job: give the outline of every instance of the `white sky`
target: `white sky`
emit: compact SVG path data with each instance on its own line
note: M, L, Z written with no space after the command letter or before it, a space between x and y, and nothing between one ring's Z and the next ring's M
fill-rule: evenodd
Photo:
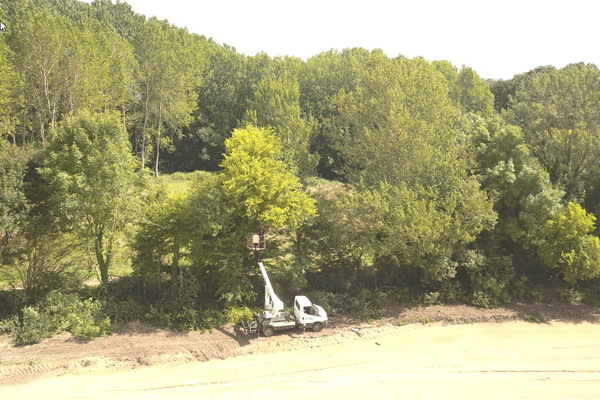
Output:
M381 48L390 58L402 54L408 57L422 56L429 60L447 59L459 68L463 65L473 68L482 78L507 79L541 65L553 65L560 68L567 64L582 61L600 65L600 40L598 19L600 4L597 0L401 0L397 1L371 0L196 0L126 0L135 11L148 17L154 16L195 33L235 47L238 52L250 55L263 51L271 56L292 55L305 59L332 48L362 47L368 49Z

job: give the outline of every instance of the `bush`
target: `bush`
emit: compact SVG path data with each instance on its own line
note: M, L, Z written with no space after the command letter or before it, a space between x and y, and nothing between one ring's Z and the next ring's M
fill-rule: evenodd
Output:
M226 311L226 317L227 321L236 325L239 325L241 320L248 321L252 321L254 317L253 312L247 307L235 308L235 307Z
M56 332L52 330L52 325L49 320L48 316L39 312L35 307L27 306L22 311L22 323L19 325L14 327L14 334L15 344L19 346L26 345L36 344L45 338L52 337Z
M131 322L140 321L145 313L143 306L132 300L119 301L117 300L109 300L104 307L104 313L112 319L115 324L120 322L124 323Z
M333 293L321 291L311 292L309 296L313 304L319 305L324 308L329 316L334 316L341 312L349 311L352 306L350 297L348 293Z
M112 328L110 320L103 312L102 307L102 303L96 300L88 299L82 302L78 302L75 312L69 315L66 323L68 326L67 330L76 337L83 340L90 340L94 338L112 333Z
M568 302L572 304L581 303L583 298L583 294L579 291L574 289L563 289L559 291L559 293L560 299L563 301Z
M79 339L88 340L112 333L110 319L103 311L103 304L97 300L89 299L82 301L74 294L65 294L58 292L51 292L43 302L36 306L27 306L21 310L21 319L13 317L3 321L1 330L6 333L14 333L15 345L24 345L35 344L60 332L67 331Z
M150 323L157 326L169 329L184 331L209 330L214 329L223 325L228 321L227 315L222 311L209 305L205 307L189 302L180 302L172 300L163 300L149 307L149 311L143 317Z
M430 307L428 306L439 305L443 303L440 299L440 293L438 292L432 292L428 293L425 293L419 296L417 300L418 304L424 307Z
M0 320L0 335L5 334L10 334L14 332L15 330L19 325L19 320L17 316L13 314L13 316Z

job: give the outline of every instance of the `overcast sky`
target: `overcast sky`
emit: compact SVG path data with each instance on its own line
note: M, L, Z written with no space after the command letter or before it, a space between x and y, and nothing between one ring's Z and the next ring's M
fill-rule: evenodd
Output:
M390 58L401 54L408 57L422 56L429 60L446 59L459 68L463 65L471 67L483 78L506 79L541 65L553 65L559 68L567 64L581 61L600 65L599 24L600 2L589 0L556 1L552 0L403 0L399 1L365 0L361 1L343 0L128 0L134 11L145 15L166 19L172 24L235 47L238 52L250 55L263 51L271 56L292 55L305 59L332 48L340 50L348 47L381 48Z

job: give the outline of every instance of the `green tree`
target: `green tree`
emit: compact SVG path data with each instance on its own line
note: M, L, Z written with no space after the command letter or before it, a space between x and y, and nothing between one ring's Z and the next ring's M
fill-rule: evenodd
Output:
M16 251L15 250L14 240L18 237L19 225L26 217L29 206L25 192L24 181L24 177L27 171L27 164L29 157L28 152L21 148L10 144L7 140L0 138L0 187L0 264L9 263L9 258L13 257Z
M229 211L229 221L214 252L221 259L217 265L221 275L220 292L228 301L237 300L248 293L249 283L247 277L250 270L255 270L254 264L250 259L248 250L244 247L246 235L251 232L262 231L274 236L294 236L303 222L314 216L316 211L313 199L304 192L297 176L292 173L281 159L282 144L270 129L249 126L244 129L235 129L231 138L226 140L227 153L222 164L223 170L220 175L223 200ZM279 263L280 270L290 269L291 263ZM272 249L264 255L266 264L270 263L266 259L274 256ZM292 271L292 275L302 274L297 271Z
M334 148L342 154L345 164L343 172L350 182L357 183L362 180L369 186L384 181L394 185L405 182L410 186L417 183L428 185L434 180L448 174L458 158L457 134L452 128L455 110L447 95L448 91L443 78L429 63L421 59L410 60L403 58L391 60L384 56L372 60L364 70L360 86L355 92L341 93L337 98L338 116L330 120L329 134Z
M192 122L192 114L196 106L194 91L198 83L202 66L202 50L186 30L169 25L167 21L160 21L153 17L142 25L134 41L134 52L139 65L138 72L139 92L141 96L142 114L141 141L140 150L142 166L146 165L146 150L148 146L148 132L153 129L155 137L155 175L158 176L160 147L168 143L168 138L163 136L163 125L169 128L174 132L179 132L181 128Z
M432 64L444 77L446 81L448 89L448 95L454 104L460 109L461 103L460 104L461 97L461 91L459 88L458 81L459 79L458 68L446 60L437 61L433 61Z
M572 64L560 69L537 74L517 91L515 98L509 103L509 109L503 116L507 122L521 127L526 141L533 154L548 172L553 183L564 189L568 200L584 204L589 209L593 209L598 205L598 201L588 195L600 190L600 164L596 163L600 155L600 114L597 105L600 100L600 70L594 65Z
M499 217L495 232L526 249L535 249L543 242L542 228L548 219L553 217L562 207L561 202L563 193L552 185L547 173L530 153L519 128L507 124L499 117L483 119L471 114L460 119L458 124L467 134L475 148L478 170L473 172L481 174L483 187L490 192L495 204L494 207Z
M15 65L22 74L25 86L24 91L25 108L30 109L34 117L41 140L45 142L47 127L54 128L68 101L68 91L72 87L76 72L77 64L74 52L78 29L65 17L58 15L47 8L32 10L29 14L25 14L22 19L12 25L8 41L15 54Z
M131 5L126 2L122 2L118 1L114 3L110 0L93 0L89 6L89 15L104 25L113 29L124 39L130 42L133 41L141 24L145 23L145 17L133 11Z
M490 89L494 97L494 111L499 114L508 109L510 100L515 97L517 90L521 88L522 85L525 85L533 79L537 74L542 74L556 70L556 68L552 66L541 66L527 72L513 76L513 78L506 80L493 80L489 81Z
M279 79L267 74L259 83L254 98L245 114L244 123L257 127L272 128L276 136L282 144L282 158L292 172L303 178L313 175L319 158L310 152L309 146L311 137L316 127L314 120L306 120L302 118L299 103L299 87L297 81L288 77Z
M11 49L7 46L4 36L0 37L0 141L9 136L13 137L13 143L16 143L15 125L17 124L16 117L20 101L19 94L22 84L21 77L15 69L13 64L14 62L14 54Z
M202 76L202 84L196 88L198 109L195 114L195 121L183 131L183 136L178 142L177 153L165 154L165 161L169 163L170 168L182 171L191 171L200 169L210 171L218 171L225 151L225 141L237 126L238 122L243 119L252 90L250 81L246 78L247 60L244 55L236 53L234 48L219 45L213 42L208 42L207 63Z
M289 171L283 162L279 160L282 145L271 130L249 126L245 129L235 130L231 138L226 140L227 153L223 162L222 181L223 191L229 206L248 231L255 229L266 230L270 228L279 229L287 227L293 230L299 226L305 219L315 214L314 201L301 190L301 184L296 176Z
M457 266L454 258L472 242L482 230L491 228L495 220L495 214L485 192L481 191L476 179L467 175L467 164L463 159L463 150L458 133L453 127L457 107L449 99L447 82L434 66L422 59L409 60L403 57L393 60L382 57L373 60L364 71L360 86L354 93L341 93L337 99L339 115L331 120L330 133L336 148L343 156L346 162L345 175L359 190L354 197L357 220L364 220L365 235L373 237L373 256L379 270L385 269L390 276L397 276L401 268L417 271L424 283L440 282L453 277Z
M481 79L477 73L471 68L463 66L458 75L457 85L460 96L460 103L463 113L474 113L484 117L493 115L493 96L489 88L489 85Z
M76 54L79 65L77 78L70 92L70 103L69 111L73 112L85 108L92 111L105 112L116 110L125 111L128 105L132 100L132 94L134 83L134 70L136 66L132 46L118 35L115 31L107 29L99 22L85 17L79 24L80 34L77 41Z
M572 284L576 283L577 279L590 279L600 275L600 239L596 236L591 235L595 228L596 217L588 213L577 204L569 203L552 218L548 220L543 228L545 239L538 251L550 268L561 268L566 281Z
M347 93L355 91L362 78L362 72L370 59L383 56L383 52L379 49L371 51L360 48L353 48L340 51L333 49L310 58L299 72L298 78L300 93L299 101L302 115L306 118L311 118L318 122L318 129L311 139L311 150L319 155L318 174L327 179L343 179L342 170L344 162L342 155L335 149L331 140L326 131L326 127L323 121L337 114L337 108L335 104L335 98L342 90Z
M47 181L52 192L52 198L63 227L72 229L81 238L95 258L99 278L103 286L107 285L117 235L134 216L135 204L132 198L137 177L135 170L135 159L132 155L127 133L118 115L81 112L63 122L58 129L54 141L45 148L45 164L41 172L43 178Z

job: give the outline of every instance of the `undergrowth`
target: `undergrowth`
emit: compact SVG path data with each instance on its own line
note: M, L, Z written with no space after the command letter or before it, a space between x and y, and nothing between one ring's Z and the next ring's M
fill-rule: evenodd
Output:
M94 299L80 300L76 294L65 294L58 292L51 292L46 299L37 305L24 307L18 314L3 320L0 324L0 333L13 334L15 345L28 345L38 343L45 338L51 337L59 333L67 331L77 338L83 340L88 340L111 333L113 327L109 318L104 311L102 303Z

